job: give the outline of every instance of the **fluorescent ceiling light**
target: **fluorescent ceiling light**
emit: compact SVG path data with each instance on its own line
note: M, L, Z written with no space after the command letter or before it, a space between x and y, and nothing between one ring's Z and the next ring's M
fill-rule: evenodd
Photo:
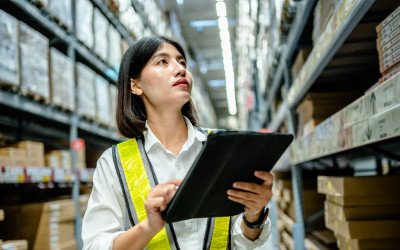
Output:
M224 1L217 0L216 7L217 14L219 18L218 19L218 24L220 32L221 45L223 58L225 75L226 83L226 88L227 96L228 108L230 115L236 115L237 113L234 76L232 57L229 29L228 19L226 17L227 13L226 12L226 6Z
M183 5L184 1L185 0L176 0L176 1L178 5Z
M217 2L216 4L216 8L217 16L220 17L226 17L226 7L225 2L221 1L222 2Z

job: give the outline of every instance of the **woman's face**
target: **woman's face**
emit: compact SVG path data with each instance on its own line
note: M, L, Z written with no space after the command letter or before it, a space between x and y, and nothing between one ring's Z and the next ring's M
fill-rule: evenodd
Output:
M186 61L176 48L172 45L168 43L163 43L150 59L143 69L139 79L132 79L131 84L132 93L140 96L145 104L146 108L150 105L157 109L164 108L176 108L180 109L190 98L192 86L192 77L190 73L186 68Z

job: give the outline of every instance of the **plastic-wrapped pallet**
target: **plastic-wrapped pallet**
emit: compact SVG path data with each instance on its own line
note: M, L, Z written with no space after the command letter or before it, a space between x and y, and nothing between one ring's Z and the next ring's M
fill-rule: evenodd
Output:
M109 29L109 58L109 63L112 68L118 70L120 65L122 56L121 55L121 37L118 31L110 24Z
M18 21L6 13L0 10L0 67L0 82L4 82L4 83L17 86L19 83L19 73L18 52L19 54L18 45Z
M116 86L111 84L109 85L110 97L110 115L111 113L110 125L111 127L116 128L116 109L117 95L118 91Z
M72 1L70 0L49 0L48 7L48 11L56 17L62 24L66 26L68 30L72 30Z
M110 124L110 119L111 115L110 112L109 83L102 77L97 75L95 85L96 83L96 100L97 106L96 104L97 112L97 119L95 120L101 124L106 125Z
M54 48L50 48L50 63L49 61L50 68L50 77L51 99L51 103L59 107L66 109L70 111L74 111L75 107L74 91L75 89L74 84L73 65L73 61L68 57Z
M76 24L76 32L77 38L90 48L94 47L93 46L93 7L90 1L88 0L76 0L76 5L75 9L76 11L75 16Z
M24 23L19 23L20 48L21 78L21 92L24 94L32 95L48 102L50 98L49 81L49 71L48 60L49 42L48 38L44 36Z
M94 86L96 73L83 64L77 63L76 69L77 81L77 92L78 96L77 105L77 111L78 115L94 120L96 117L95 87Z
M106 61L107 57L108 49L108 21L102 13L96 8L94 10L93 27L94 25L94 50L102 59Z

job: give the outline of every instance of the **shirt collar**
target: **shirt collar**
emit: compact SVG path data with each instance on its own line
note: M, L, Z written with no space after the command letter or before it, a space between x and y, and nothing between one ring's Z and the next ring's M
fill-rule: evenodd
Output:
M182 150L184 150L190 147L193 143L195 139L200 142L206 141L207 137L206 135L198 130L197 127L193 126L189 119L188 118L184 116L184 119L188 129L188 138L184 145L183 144ZM143 132L143 133L145 144L145 151L148 152L151 148L157 144L158 144L164 148L164 147L157 137L153 133L148 125L148 124L147 120L145 126L148 130Z

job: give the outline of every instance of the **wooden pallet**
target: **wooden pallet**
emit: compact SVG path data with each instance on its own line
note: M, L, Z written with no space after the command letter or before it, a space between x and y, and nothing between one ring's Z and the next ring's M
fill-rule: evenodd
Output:
M67 113L71 113L74 111L69 108L69 107L58 104L56 104L52 103L53 106L58 109Z
M39 0L31 0L38 8L42 9L46 9L47 6L44 5L43 1Z
M15 92L19 91L18 90L18 86L16 85L1 81L0 82L0 89L5 90L9 90Z
M50 17L62 28L67 31L70 32L72 31L71 27L69 27L61 20L54 14L50 12L47 12Z
M25 96L29 99L33 100L37 102L46 104L50 104L50 100L49 99L42 96L36 93L33 93L26 90L20 90L20 93Z

